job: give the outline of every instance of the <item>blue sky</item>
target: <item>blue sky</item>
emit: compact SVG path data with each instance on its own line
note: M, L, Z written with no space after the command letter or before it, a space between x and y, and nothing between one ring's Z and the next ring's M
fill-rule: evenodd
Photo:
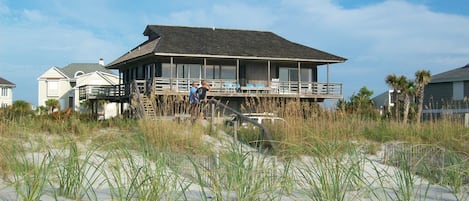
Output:
M347 98L364 86L374 91L376 95L388 89L384 81L385 76L393 73L413 78L413 73L420 69L426 69L435 74L466 65L469 61L469 1L465 0L287 0L267 0L263 1L247 0L230 1L218 0L176 0L170 1L148 0L133 1L115 0L82 0L78 1L44 0L29 1L13 0L0 0L0 76L17 84L14 90L14 100L24 100L37 105L37 78L52 66L62 67L70 63L97 63L99 58L103 58L107 64L146 39L142 34L146 24L157 24L262 30L271 31L289 40L322 50L347 58L347 62L330 66L330 78L332 82L344 83L344 97ZM325 67L320 69L319 79L326 80Z

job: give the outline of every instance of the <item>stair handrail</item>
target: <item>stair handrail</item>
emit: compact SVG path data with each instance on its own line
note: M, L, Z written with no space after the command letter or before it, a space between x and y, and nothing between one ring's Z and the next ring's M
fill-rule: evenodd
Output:
M150 99L149 103L152 108L154 112L153 116L154 115L157 116L157 107L155 105L155 87L156 89L155 79L157 78L153 77L149 79L148 78L146 85L147 83L146 92L146 97Z
M274 153L277 149L278 150L276 145L274 142L273 137L267 127L254 120L232 108L222 103L218 100L214 98L212 98L207 100L207 101L216 105L217 106L222 107L227 110L228 110L234 114L240 119L247 122L251 123L256 126L260 128L262 130L261 139L262 137L262 142L265 142L264 146L267 146L264 148L271 148Z
M132 95L136 96L137 102L137 106L135 107L137 116L139 118L143 118L144 116L144 109L143 104L141 99L141 95L136 80L133 80L131 83L131 97Z

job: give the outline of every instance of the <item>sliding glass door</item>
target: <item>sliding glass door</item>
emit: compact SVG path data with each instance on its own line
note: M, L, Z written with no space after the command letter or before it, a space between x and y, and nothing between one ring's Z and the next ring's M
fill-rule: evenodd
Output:
M279 80L283 82L295 82L299 81L298 76L298 68L282 67L280 67L279 70ZM300 69L301 82L312 82L312 70L308 68L304 69Z

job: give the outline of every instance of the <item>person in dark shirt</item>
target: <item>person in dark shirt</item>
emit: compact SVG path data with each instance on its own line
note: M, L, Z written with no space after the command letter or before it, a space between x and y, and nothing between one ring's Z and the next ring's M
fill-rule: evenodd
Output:
M199 88L198 88L197 92L198 96L199 104L198 104L200 108L199 118L202 119L204 118L204 116L206 105L205 103L207 102L207 91L210 91L210 86L209 86L207 81L206 80L202 80L201 83L202 86Z
M197 90L201 90L197 93L199 94L198 98L199 102L206 102L207 100L207 95L206 97L207 91L211 90L210 89L210 86L209 86L207 81L206 80L202 80L201 82L202 86Z

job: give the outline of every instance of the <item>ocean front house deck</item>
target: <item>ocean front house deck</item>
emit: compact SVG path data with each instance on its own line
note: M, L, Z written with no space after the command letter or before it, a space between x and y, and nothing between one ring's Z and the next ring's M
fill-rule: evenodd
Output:
M105 68L118 70L121 81L119 85L112 88L95 86L83 86L81 97L112 99L124 101L131 101L130 96L136 88L141 94L170 95L188 95L190 84L195 81L207 80L212 88L208 96L220 99L230 99L241 101L246 97L254 96L261 97L296 98L319 102L329 99L337 99L342 98L342 84L329 81L329 70L330 64L345 62L344 58L296 43L291 42L271 32L243 30L174 26L148 25L143 34L149 38L109 64ZM326 68L326 75L318 82L318 69L322 67Z
M247 97L251 96L266 97L287 97L296 98L294 97L304 98L329 99L342 97L342 85L339 83L297 82L281 82L275 79L267 85L261 84L252 84L248 83L243 87L235 80L211 80L207 80L211 88L207 95L211 97ZM200 79L159 78L155 78L151 80L136 80L140 93L153 93L156 95L188 95L190 86L193 81L200 82ZM89 99L118 100L130 94L130 85L103 86L95 85L80 86L80 100Z

